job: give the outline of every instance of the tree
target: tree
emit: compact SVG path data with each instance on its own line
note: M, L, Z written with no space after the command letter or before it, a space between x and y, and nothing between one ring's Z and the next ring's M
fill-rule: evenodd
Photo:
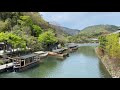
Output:
M119 56L120 52L119 38L119 34L112 34L108 35L99 37L100 46L99 47L103 50L101 51L105 51L106 54L113 58L119 58L120 60L120 54Z
M39 40L35 37L33 36L24 36L24 38L25 38L27 43L27 47L31 49L33 51L42 50L43 49L41 43L37 41Z
M9 26L9 23L7 19L4 23L4 21L0 21L0 32L3 32L8 31L9 27L8 29Z
M20 16L20 19L18 21L20 25L25 26L32 26L33 25L32 18L31 20L30 16Z
M33 30L35 35L33 36L38 37L39 35L40 34L44 31L41 29L42 28L37 25L32 25Z
M105 36L101 36L98 38L100 43L100 47L101 49L105 49L106 43L107 41Z
M44 20L41 16L40 13L36 12L23 12L23 15L28 16L30 16L34 24L40 26L42 28L46 29L50 28L50 27L49 23Z
M3 32L1 32L0 35L0 42L4 42L5 46L4 44L4 54L6 51L5 52L6 49L8 37L8 34Z
M112 57L120 58L119 53L120 55L120 50L119 39L119 35L117 34L113 34L106 36L107 41L106 44L106 50L108 54Z
M6 33L8 32L5 33L1 32L0 35L0 42L4 42L5 44L4 49L4 53L6 49L6 45L8 44L12 45L13 50L15 48L24 48L25 50L26 46L26 41L22 38L12 33Z
M61 35L62 36L58 36L57 38L59 43L63 46L66 45L64 44L68 42L68 38Z
M15 48L22 48L26 49L26 41L22 38L12 33L9 33L8 35L9 39L6 41L13 46L13 50Z
M7 19L11 20L10 21L11 27L12 27L18 23L18 21L16 20L18 20L20 15L22 15L22 13L20 12L0 12L0 20L4 21L3 22Z
M55 33L52 32L54 31L49 30L45 32L40 35L39 34L38 41L46 48L50 45L51 45L57 42L58 41L56 37L55 38Z

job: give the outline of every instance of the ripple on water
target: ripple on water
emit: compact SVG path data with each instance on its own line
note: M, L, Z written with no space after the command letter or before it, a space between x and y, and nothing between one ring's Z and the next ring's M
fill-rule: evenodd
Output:
M45 58L43 63L42 63L37 67L32 68L23 72L17 73L16 72L4 73L0 74L0 78L106 78L110 77L109 73L106 70L104 66L97 57L94 51L94 49L95 45L83 45L83 46L81 45L77 51L73 53L70 53L69 57L68 57L63 60L58 60L57 58L53 57L47 57L46 60Z

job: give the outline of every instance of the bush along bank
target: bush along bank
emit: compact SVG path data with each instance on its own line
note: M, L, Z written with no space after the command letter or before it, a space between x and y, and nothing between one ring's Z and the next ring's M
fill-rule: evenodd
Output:
M99 45L97 49L96 50L96 51L99 56L100 59L101 57L101 60L109 72L113 78L120 78L120 34L119 32L116 32L106 35L101 36L97 39L99 39Z
M114 58L110 58L107 54L103 54L102 51L102 49L101 51L99 47L98 47L94 49L96 50L95 51L97 55L101 61L104 65L111 76L113 78L120 78L120 61L119 60Z

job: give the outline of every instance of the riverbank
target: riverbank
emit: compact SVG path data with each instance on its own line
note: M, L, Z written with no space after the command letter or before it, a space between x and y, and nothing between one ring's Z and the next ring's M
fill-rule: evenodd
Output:
M12 72L10 72L0 73L0 78L111 78L111 77L101 62L99 62L99 60L95 52L94 53L94 48L98 45L91 45L91 44L87 46L86 45L79 47L79 48L76 52L72 53L70 53L69 57L65 58L64 59L51 56L49 56L43 59L44 62L39 65L36 67L34 67L23 72L18 73Z
M113 78L120 78L120 60L114 58L110 58L108 55L104 55L98 47L94 49L96 50L95 51L97 55L104 65L109 73L112 77Z

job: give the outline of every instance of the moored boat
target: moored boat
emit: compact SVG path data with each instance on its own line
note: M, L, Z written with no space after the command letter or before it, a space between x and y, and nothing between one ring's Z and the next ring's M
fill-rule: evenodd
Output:
M40 59L42 59L48 56L48 52L40 51L36 52L34 52L34 53L39 55L40 57Z
M22 56L14 58L14 67L13 67L15 72L19 71L23 71L29 68L33 67L37 65L39 65L40 61L40 58L38 54L30 54L28 55Z
M70 52L76 51L78 49L78 45L69 45L68 47Z
M55 50L51 51L53 52L48 52L48 54L52 56L63 57L69 56L69 53L65 52L66 49L57 49Z

